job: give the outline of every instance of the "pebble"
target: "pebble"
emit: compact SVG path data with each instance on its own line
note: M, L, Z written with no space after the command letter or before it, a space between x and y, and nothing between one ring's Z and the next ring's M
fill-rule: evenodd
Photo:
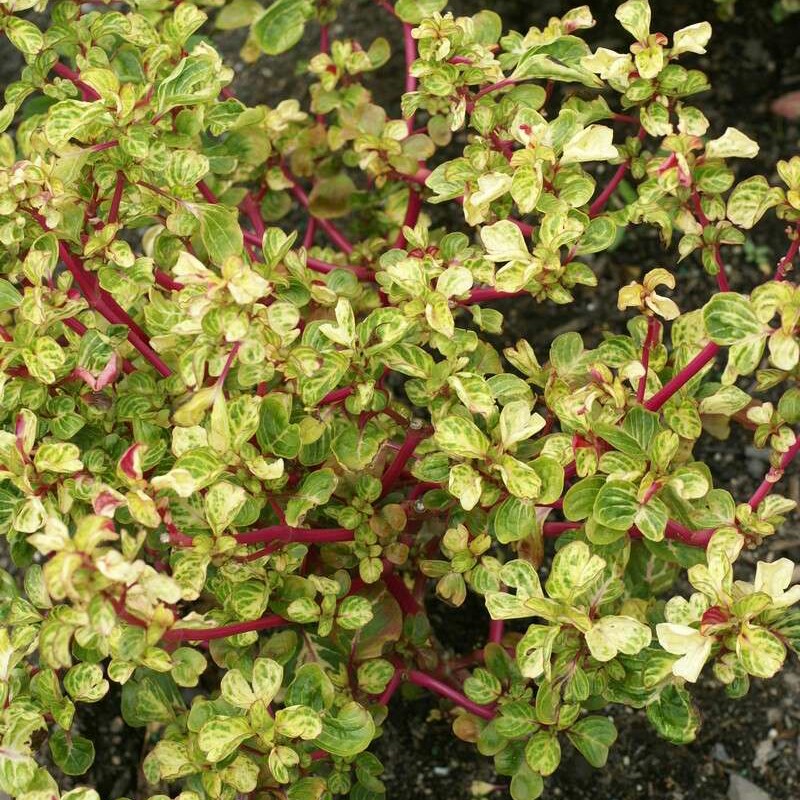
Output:
M771 800L770 795L747 779L733 772L730 777L730 782L728 792L728 800Z

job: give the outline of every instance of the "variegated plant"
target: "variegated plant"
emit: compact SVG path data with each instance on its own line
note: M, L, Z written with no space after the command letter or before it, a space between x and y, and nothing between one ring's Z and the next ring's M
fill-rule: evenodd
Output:
M688 687L705 671L736 697L746 694L751 677L770 678L800 644L799 591L788 559L759 563L751 583L736 559L774 533L795 504L773 491L800 448L800 290L792 279L800 242L800 155L777 164L778 184L759 175L738 181L733 165L759 146L739 130L714 131L693 98L710 87L691 60L704 52L712 30L704 21L667 35L652 30L647 0L626 0L615 15L632 40L627 52L591 48L582 35L594 22L587 6L524 33L507 32L493 11L455 18L440 0L378 0L373 12L402 27L407 68L400 120L375 104L362 79L388 62L389 44L329 38L339 1L277 0L265 10L254 0L208 3L1 0L0 28L27 64L5 93L0 144L0 527L14 567L0 576L0 791L22 800L97 800L94 788L59 789L91 766L95 749L73 726L83 704L97 702L118 683L124 720L149 732L143 770L153 798L287 800L383 798L382 767L370 751L397 688L408 683L439 693L452 711L454 732L493 760L516 800L538 798L570 741L593 766L602 766L617 735L606 705L642 707L658 732L672 742L690 742L699 725ZM680 310L669 296L677 281L673 259L641 265L641 281L617 288L629 325L588 350L577 332L557 336L539 357L525 340L501 352L490 342L504 327L495 300L569 304L576 286L596 286L594 258L634 225L649 225L707 274L710 300L701 308ZM228 88L234 74L210 43L209 13L220 30L251 26L243 57L278 53L321 30L319 53L307 62L311 101L247 107ZM693 452L701 438L726 437L732 424L752 428L755 446L769 448L772 466L751 498L734 500ZM745 295L729 291L726 256L768 212L784 223L789 246L771 278ZM438 643L425 613L427 589L458 607L470 592L483 596L491 619L484 649L453 655ZM676 584L684 574L694 590L687 598ZM449 204L445 218L425 204Z

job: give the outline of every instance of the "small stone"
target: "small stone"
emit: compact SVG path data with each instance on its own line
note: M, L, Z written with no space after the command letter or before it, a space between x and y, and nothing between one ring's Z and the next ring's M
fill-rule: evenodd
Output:
M753 760L753 766L759 769L763 769L767 764L770 761L778 755L774 746L774 741L771 737L761 741L756 745L755 752L755 756Z
M730 776L730 782L728 792L728 800L771 800L770 795L747 779L733 772Z
M441 777L447 777L450 773L450 768L442 766L433 766L433 772L436 776Z
M723 763L731 762L731 758L726 749L724 744L720 743L715 743L711 749L711 755L713 759Z

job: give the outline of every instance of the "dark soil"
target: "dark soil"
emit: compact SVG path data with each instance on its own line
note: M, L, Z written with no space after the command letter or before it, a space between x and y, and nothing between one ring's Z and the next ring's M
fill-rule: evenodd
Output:
M593 770L566 745L564 763L548 784L546 796L568 800L630 800L634 798L656 800L720 800L727 796L731 773L743 775L778 800L800 798L800 668L794 659L775 681L754 683L748 696L734 703L709 684L700 684L696 693L704 720L697 742L679 749L657 738L640 711L612 709L620 735L604 770ZM760 157L740 165L742 175L758 172L771 175L776 161L798 153L799 127L770 113L770 101L800 87L800 14L777 26L771 17L771 0L737 0L737 17L728 23L717 20L713 0L652 0L655 29L667 32L703 19L711 20L715 28L708 55L697 58L697 66L710 75L714 93L698 101L717 135L732 124L760 142ZM435 699L409 691L393 699L383 735L372 748L384 764L389 800L466 800L480 789L497 798L508 796L493 773L492 763L452 736L449 716ZM619 329L623 317L616 312L617 287L655 266L677 264L675 249L665 251L653 233L633 231L610 253L602 254L592 264L600 280L600 289L579 293L575 304L567 308L516 301L497 304L507 319L506 343L527 337L543 356L552 337L567 330L580 330L590 346L598 341L604 329ZM118 715L118 698L111 696L98 705L81 708L80 732L96 741L97 758L91 772L80 781L96 787L102 798L149 796L138 771L144 733L127 728ZM314 53L313 30L305 42L289 55L246 66L237 57L244 36L235 32L214 37L237 72L235 89L245 102L274 104L288 96L304 97L306 80L294 70L298 53L306 57ZM370 0L348 0L332 35L353 35L366 44L379 35L388 37L396 54L383 79L372 86L379 100L397 112L402 63L397 26ZM747 497L766 468L763 455L748 446L748 438L741 433L724 442L703 443L703 456L713 465L717 482L738 497ZM747 292L781 256L786 246L780 225L771 225L754 234L752 246L729 254L731 288ZM487 617L477 600L453 611L432 598L428 604L435 630L444 646L461 654L481 645ZM452 4L457 13L472 13L487 6L501 14L507 26L522 31L578 4L549 0L458 0ZM618 0L603 0L590 4L599 25L587 35L591 42L620 50L628 46L612 14ZM682 311L701 306L713 285L691 258L679 266ZM800 526L796 515L757 555L800 559ZM0 85L14 79L22 65L6 42L2 42ZM787 478L787 493L799 498L797 472Z

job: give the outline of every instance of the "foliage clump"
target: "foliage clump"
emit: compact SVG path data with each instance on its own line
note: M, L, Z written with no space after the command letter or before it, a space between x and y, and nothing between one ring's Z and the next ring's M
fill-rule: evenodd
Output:
M751 582L736 574L739 554L773 534L795 504L773 491L799 449L800 291L792 278L800 241L800 155L777 164L778 183L759 175L738 180L730 162L756 155L758 144L734 128L715 132L693 98L710 87L691 60L704 52L712 30L704 21L667 36L653 30L647 0L624 1L615 15L632 40L628 52L590 47L583 35L595 22L585 5L528 32L505 31L494 11L454 18L439 0L380 0L373 12L402 27L407 68L400 119L375 104L364 80L390 59L388 41L329 40L338 2L278 0L266 9L246 0L217 4L38 2L5 3L0 25L27 65L5 92L0 143L0 526L14 567L0 576L0 790L20 800L93 800L93 788L58 788L91 768L95 748L75 727L83 704L98 702L117 684L124 720L149 732L143 770L153 797L185 800L381 798L381 764L370 752L397 688L410 684L439 693L452 712L454 733L494 760L516 800L537 798L569 742L594 766L602 768L617 734L605 706L643 707L656 731L672 743L691 742L700 722L689 691L704 670L737 699L754 678L771 678L800 644L799 591L790 561L760 562ZM610 250L632 226L649 226L706 274L710 298L700 309L678 309L674 258L643 265L641 281L617 288L629 324L589 350L576 332L556 336L546 354L524 341L498 350L504 317L493 301L570 304L578 287L595 287L594 254ZM233 75L206 36L210 14L220 29L250 26L244 57L283 52L320 26L320 52L307 62L311 101L247 107L229 89ZM698 441L726 437L732 424L752 428L755 446L770 448L771 467L751 498L735 500L694 452ZM746 294L729 291L725 256L767 214L785 223L788 246L772 277ZM485 648L455 657L437 643L424 608L429 585L441 601L460 607L470 592L482 597L491 618ZM443 229L428 204L451 204L454 230Z

